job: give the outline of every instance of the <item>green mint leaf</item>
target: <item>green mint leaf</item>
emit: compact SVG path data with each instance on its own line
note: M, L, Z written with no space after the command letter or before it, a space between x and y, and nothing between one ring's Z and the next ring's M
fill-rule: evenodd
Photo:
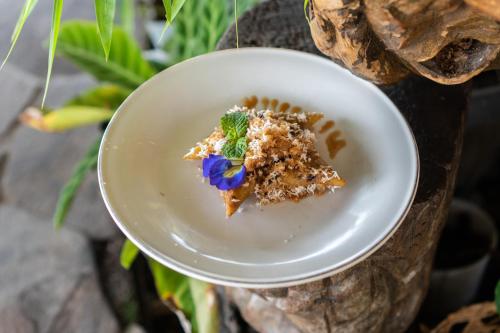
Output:
M235 129L239 138L244 137L245 137L247 132L249 121L248 122L248 117L246 113L238 112L238 114L242 114L236 118L236 120Z
M236 151L239 157L239 158L243 159L247 149L247 141L246 137L241 137L237 140L236 145Z
M246 151L247 147L246 137L242 137L237 140L227 140L222 149L222 152L225 157L229 159L238 160L243 159Z
M248 115L244 112L235 112L229 113L224 115L221 119L221 126L223 130L224 134L228 140L232 141L233 140L237 140L242 137L247 135L246 134L248 126Z
M232 159L237 158L236 155L236 145L234 140L229 141L229 140L223 145L222 150L222 152L225 157L229 159Z
M247 147L246 133L248 128L248 115L244 112L232 112L224 115L221 119L221 126L227 141L222 148L222 152L225 157L232 160L243 160Z

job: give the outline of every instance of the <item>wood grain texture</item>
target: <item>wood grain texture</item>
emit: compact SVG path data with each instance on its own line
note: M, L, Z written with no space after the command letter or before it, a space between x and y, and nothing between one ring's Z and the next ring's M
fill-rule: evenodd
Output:
M267 333L288 332L404 332L416 315L428 286L430 272L437 241L444 223L451 198L461 150L465 110L467 106L467 90L464 85L446 86L412 75L397 84L385 87L384 91L398 107L406 118L414 132L418 144L421 162L421 177L416 198L408 216L394 236L377 252L359 264L341 273L319 281L287 288L260 290L250 290L238 288L226 288L228 298L236 304L245 319L258 331ZM268 0L246 14L239 20L240 46L274 46L316 53L299 0ZM234 28L230 28L219 44L220 49L234 46Z
M487 333L500 331L500 316L498 316L494 302L485 302L481 303L475 304L463 308L451 314L436 327L430 333L451 333L459 331L462 333ZM461 327L460 331L455 327Z
M472 0L463 1L459 0L311 0L310 14L312 35L316 44L321 51L333 59L340 62L354 73L379 84L391 84L399 81L407 75L410 71L443 84L458 84L466 81L485 70L498 68L500 55L500 10L499 1L495 0L482 1Z
M466 4L480 11L484 14L489 16L492 17L498 21L500 21L500 0L464 0Z

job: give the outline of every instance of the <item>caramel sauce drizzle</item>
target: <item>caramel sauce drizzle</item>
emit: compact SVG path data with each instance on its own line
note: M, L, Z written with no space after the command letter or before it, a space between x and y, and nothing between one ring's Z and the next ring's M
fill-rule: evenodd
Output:
M276 111L276 109L278 105L279 101L276 99L272 99L271 102L271 109L274 111Z
M320 128L319 133L324 133L330 129L335 125L335 122L331 120L329 121L328 121Z
M343 139L339 139L341 133L338 129L329 134L326 139L325 142L327 146L330 159L334 159L337 154L340 150L346 146L347 142Z
M340 130L334 130L333 132L329 133L325 140L325 143L328 149L330 159L334 159L340 150L344 148L347 144L346 140L340 138L341 134L342 134ZM269 108L274 111L278 110L281 112L285 112L298 113L302 112L302 108L295 106L291 107L291 105L286 102L280 103L278 99L270 99L267 97L262 97L260 102L265 110ZM259 98L254 95L243 99L242 104L249 109L254 108L259 104ZM329 120L322 125L319 131L320 134L324 134L334 128L336 122ZM312 118L311 125L313 125L323 117Z
M281 112L285 112L289 109L290 105L289 103L285 102L286 103L282 103L279 110Z
M269 99L267 97L263 97L261 100L261 103L264 109L267 109L269 105Z
M253 96L246 98L243 99L243 106L244 106L250 109L254 108L258 104L258 100L257 96L253 95Z

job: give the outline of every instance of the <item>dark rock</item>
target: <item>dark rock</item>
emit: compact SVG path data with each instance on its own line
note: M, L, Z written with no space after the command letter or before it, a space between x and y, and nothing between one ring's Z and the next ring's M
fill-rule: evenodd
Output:
M19 127L8 139L5 144L9 153L9 158L6 168L3 181L6 200L36 215L47 219L51 218L55 209L59 191L70 177L76 164L81 160L89 148L102 133L96 125L58 134L41 133L26 127ZM84 233L93 239L110 239L118 232L105 207L99 192L96 173L92 172L88 177L80 189L66 220L67 225ZM86 75L62 76L53 79L52 86L58 94L49 95L47 104L53 106L60 105L84 89L92 85L93 81Z
M41 88L41 81L36 77L11 65L7 64L0 73L0 100L2 104L1 106L0 119L0 143L14 128L16 124L18 115L29 105L32 103L39 93Z
M139 306L136 298L134 281L132 272L123 268L120 263L120 256L122 245L125 239L123 236L120 235L107 242L102 250L97 252L97 265L100 273L100 277L102 288L108 299L113 310L117 315L121 322L125 325L133 323L138 320Z
M0 235L0 332L51 332L108 333L117 332L118 326L99 290L94 269L92 253L88 243L82 236L69 230L55 232L47 221L39 221L39 219L12 206L1 205L0 210L0 225L3 231Z
M69 100L88 89L97 85L96 81L89 75L85 73L78 73L80 74L64 75L60 74L53 77L50 82L50 86L45 103L46 107L53 108L62 106ZM40 93L34 103L34 106L40 106L42 101L42 94Z

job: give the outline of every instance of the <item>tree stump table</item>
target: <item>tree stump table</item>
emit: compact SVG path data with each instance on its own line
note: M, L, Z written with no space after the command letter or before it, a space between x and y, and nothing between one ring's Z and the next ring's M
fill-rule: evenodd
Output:
M421 161L421 174L416 198L406 219L398 230L383 247L364 261L336 275L314 282L287 288L252 290L226 287L222 302L231 302L237 306L245 320L261 333L330 332L404 332L414 319L426 293L436 245L445 220L452 195L461 151L465 111L467 106L467 90L465 85L444 86L423 78L410 76L399 83L381 88L398 107L409 123L416 137ZM253 46L286 48L320 54L315 46L304 14L302 0L267 0L239 18L239 47ZM219 45L219 49L233 48L236 44L235 26L226 32Z

